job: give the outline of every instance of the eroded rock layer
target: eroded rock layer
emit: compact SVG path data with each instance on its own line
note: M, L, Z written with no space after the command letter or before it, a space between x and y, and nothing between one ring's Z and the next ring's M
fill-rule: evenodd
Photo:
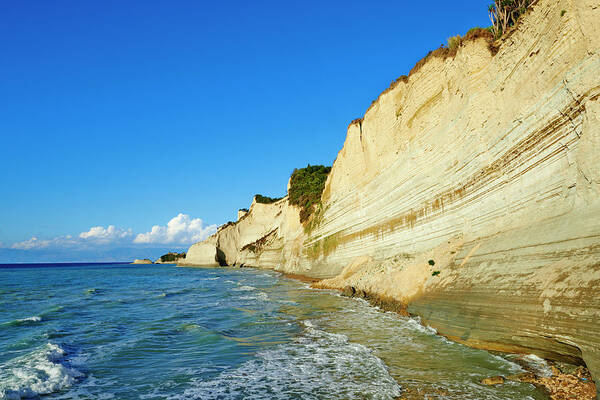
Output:
M497 42L497 55L483 38L463 43L454 58L431 58L408 78L384 92L361 119L349 125L347 138L334 164L322 197L322 209L316 212L309 224L299 224L298 210L284 199L270 205L254 204L237 223L223 228L202 245L191 246L186 262L195 264L194 246L202 247L208 257L229 265L250 265L326 279L319 284L323 287L345 288L348 286L407 304L410 312L423 316L424 321L440 333L474 346L505 351L530 352L552 359L586 363L596 380L600 377L600 3L597 0L540 0L521 18L516 29Z

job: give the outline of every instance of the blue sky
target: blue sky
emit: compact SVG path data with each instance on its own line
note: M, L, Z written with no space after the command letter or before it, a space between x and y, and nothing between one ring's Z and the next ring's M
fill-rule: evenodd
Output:
M0 175L0 247L9 248L33 238L65 253L79 247L128 245L157 225L164 232L143 245L184 247L213 225L235 219L237 208L247 207L255 193L282 196L291 170L308 164L332 164L343 143L348 122L363 115L370 103L397 77L408 72L419 59L453 35L465 33L472 26L487 26L487 2L467 1L449 6L447 2L350 1L258 2L144 1L56 1L5 2L0 17L0 52L0 145L2 152ZM118 240L92 241L81 236L95 227L102 227L106 239L110 225ZM78 239L65 248L51 241L70 236ZM178 231L169 237L167 223L175 218Z

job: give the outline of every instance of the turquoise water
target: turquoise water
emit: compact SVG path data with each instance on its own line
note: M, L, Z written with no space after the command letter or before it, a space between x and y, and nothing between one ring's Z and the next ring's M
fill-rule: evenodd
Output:
M544 399L531 385L512 383L493 388L478 384L482 378L521 371L520 367L509 359L447 341L413 319L379 311L361 300L343 298L330 291L318 291L272 271L222 268L207 269L179 268L169 265L106 265L91 265L0 268L0 398L87 399L392 399L397 397L442 399Z

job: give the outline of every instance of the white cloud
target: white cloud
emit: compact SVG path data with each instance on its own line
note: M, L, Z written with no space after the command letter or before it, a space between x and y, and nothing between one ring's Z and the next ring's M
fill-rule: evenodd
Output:
M194 243L203 240L216 231L217 225L205 226L200 218L191 219L189 215L180 213L169 221L166 226L154 225L150 232L142 233L135 235L131 228L126 229L117 227L113 225L92 227L88 230L74 237L70 235L56 237L51 239L41 239L35 236L28 240L12 244L12 249L32 250L54 248L72 249L77 248L92 248L98 246L144 244L162 244L185 245Z
M133 243L150 243L173 244L191 244L203 240L215 232L218 226L214 225L204 226L203 221L199 218L191 219L189 215L180 213L169 221L166 226L154 225L150 232L141 233L136 236Z
M123 240L133 236L133 233L131 229L127 229L117 228L113 225L110 225L106 228L99 226L92 227L89 231L80 233L79 238L86 240L94 241L98 243L110 243Z
M14 249L22 249L27 250L35 248L40 248L47 247L47 241L40 240L36 237L32 237L32 238L26 241L18 242L14 243L11 247Z
M20 242L14 243L10 248L17 249L27 250L36 249L40 249L54 247L71 247L77 245L78 243L77 239L75 239L70 235L65 236L61 236L50 239L40 239L35 236L28 240Z

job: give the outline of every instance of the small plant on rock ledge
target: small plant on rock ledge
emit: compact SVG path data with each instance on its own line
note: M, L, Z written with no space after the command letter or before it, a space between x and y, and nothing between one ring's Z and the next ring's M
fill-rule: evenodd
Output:
M432 274L432 276L437 276L442 272L440 271L433 271Z

